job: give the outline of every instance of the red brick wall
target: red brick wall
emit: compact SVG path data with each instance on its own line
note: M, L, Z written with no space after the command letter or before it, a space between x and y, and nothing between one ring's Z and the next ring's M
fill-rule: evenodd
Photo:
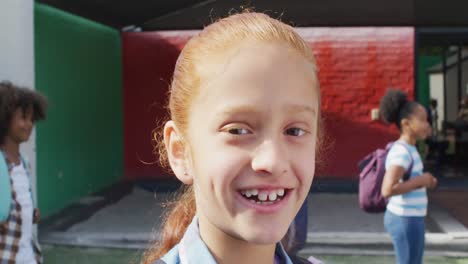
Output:
M326 142L323 153L320 157L320 168L317 173L317 177L353 179L357 177L356 162L368 152L396 138L398 134L395 129L370 120L370 112L372 108L378 108L380 98L388 87L402 88L413 97L414 89L413 28L303 28L298 30L303 37L310 42L317 59L322 95L322 106ZM122 34L124 68L124 132L125 174L129 178L163 177L164 173L156 164L144 164L156 160L151 143L151 132L162 117L167 89L177 56L181 48L194 33L193 31L173 31L175 32L127 33Z
M167 171L158 166L158 159L153 152L154 146L152 131L157 128L165 117L166 96L176 61L182 47L192 34L185 32L180 34L171 34L161 35L157 33L122 33L123 73L124 149L124 169L125 177L130 179L167 177Z
M316 28L314 29L299 29L300 34L310 42L317 59L322 96L322 109L325 122L325 134L329 143L322 158L324 162L317 174L318 177L353 178L357 177L356 163L367 153L398 137L398 133L395 128L371 121L370 114L372 108L378 108L380 100L388 87L401 88L409 94L410 98L414 98L414 28Z

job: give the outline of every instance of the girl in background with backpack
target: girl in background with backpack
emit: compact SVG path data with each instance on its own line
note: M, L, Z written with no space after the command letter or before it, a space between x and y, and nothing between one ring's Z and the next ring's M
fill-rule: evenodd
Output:
M424 250L425 222L428 202L425 188L434 188L438 181L429 173L424 173L422 160L415 146L417 140L422 140L431 134L431 128L427 120L427 110L417 102L409 101L404 93L398 90L389 90L381 100L380 109L381 116L386 122L395 124L400 132L399 144L393 144L387 155L385 166L385 175L383 180L381 192L384 197L389 198L384 218L384 225L386 230L390 235L392 239L398 264L421 264ZM412 162L413 164L409 179L404 182L403 177Z
M280 242L307 196L314 176L316 152L320 145L320 93L315 60L310 47L291 27L264 14L247 12L222 19L207 27L186 44L177 60L169 95L170 120L165 123L161 145L163 149L161 157L166 157L175 176L187 186L182 195L169 212L163 224L159 242L144 255L143 263L187 264L192 263L214 264L219 263L264 263L279 264L310 263L295 256L289 256Z

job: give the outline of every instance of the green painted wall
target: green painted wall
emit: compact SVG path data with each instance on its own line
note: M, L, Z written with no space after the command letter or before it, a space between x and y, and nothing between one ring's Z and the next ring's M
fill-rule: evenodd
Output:
M422 105L428 106L430 101L429 75L427 72L427 69L436 64L441 63L441 56L418 56L418 80L417 99Z
M39 207L44 217L54 213L80 198L118 181L122 178L123 170L122 64L120 34L116 30L35 2L34 19L36 88L49 98L49 108L47 120L37 124L37 186Z

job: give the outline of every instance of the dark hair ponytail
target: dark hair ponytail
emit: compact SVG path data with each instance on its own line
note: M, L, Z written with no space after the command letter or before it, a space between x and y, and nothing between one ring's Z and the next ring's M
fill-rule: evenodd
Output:
M394 89L389 89L381 100L380 105L380 114L383 120L388 123L394 123L401 131L401 120L407 118L412 114L418 103L412 101L408 101L406 94L400 90Z

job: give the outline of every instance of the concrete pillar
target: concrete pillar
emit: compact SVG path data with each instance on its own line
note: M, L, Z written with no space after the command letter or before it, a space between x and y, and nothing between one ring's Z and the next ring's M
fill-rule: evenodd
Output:
M8 80L15 84L34 89L35 80L34 69L34 0L0 0L0 80ZM28 158L32 168L32 185L34 191L36 188L36 166L35 143L35 130L33 130L30 140L21 146L22 154Z

